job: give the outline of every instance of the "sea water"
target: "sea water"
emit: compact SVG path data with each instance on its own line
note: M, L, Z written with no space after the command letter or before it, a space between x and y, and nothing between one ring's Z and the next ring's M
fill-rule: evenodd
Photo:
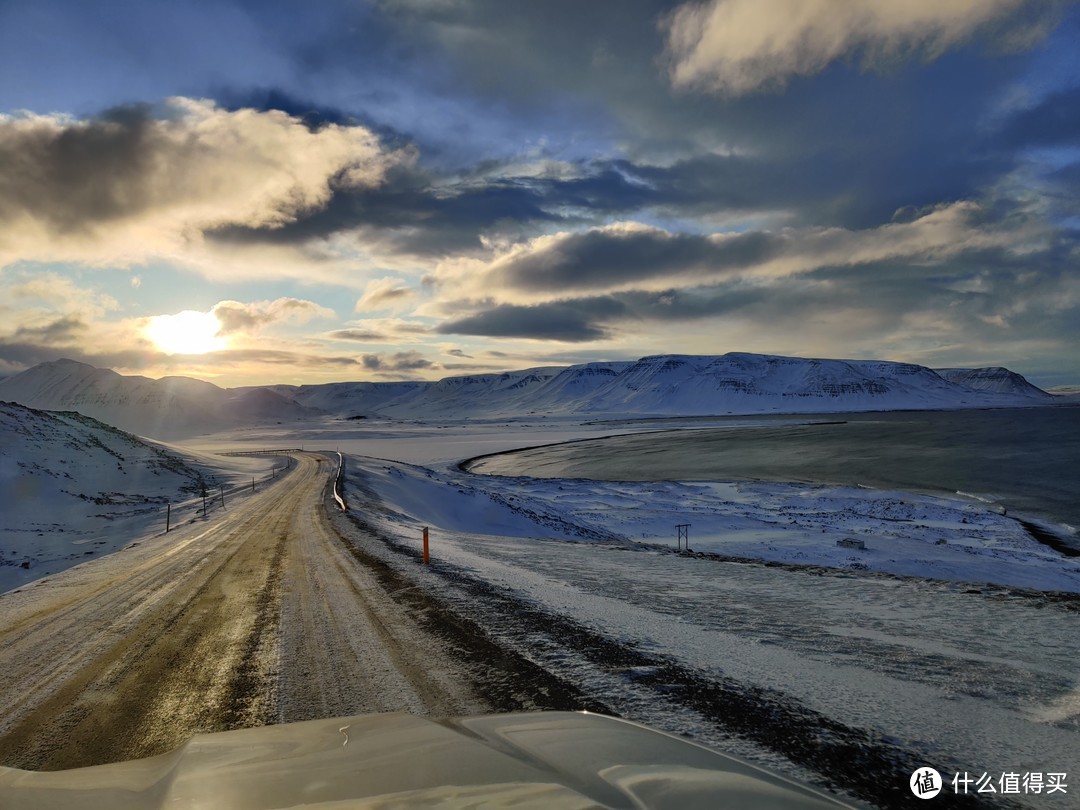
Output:
M1043 407L1006 409L868 413L708 420L710 427L697 427L695 420L668 420L640 425L653 432L562 444L482 458L469 467L474 471L493 474L631 481L660 480L758 480L853 485L954 495L1000 504L1010 512L1046 521L1073 535L1080 524L1080 407Z

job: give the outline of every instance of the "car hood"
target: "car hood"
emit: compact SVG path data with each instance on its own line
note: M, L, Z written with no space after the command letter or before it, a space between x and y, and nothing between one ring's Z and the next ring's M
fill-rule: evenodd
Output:
M153 758L54 772L34 772L0 767L0 806L13 810L263 810L293 808L342 810L346 808L496 806L559 808L614 807L639 808L833 808L847 806L821 793L737 759L630 722L588 713L542 712L436 720L400 713L320 720L200 735L173 751Z

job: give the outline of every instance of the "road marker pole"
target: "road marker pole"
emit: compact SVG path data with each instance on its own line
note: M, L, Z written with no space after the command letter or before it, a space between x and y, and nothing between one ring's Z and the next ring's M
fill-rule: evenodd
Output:
M221 503L223 510L225 506L224 494L223 491L223 486L222 486L220 487L219 487Z
M168 533L170 529L171 508L171 504L167 504L167 518L166 533Z
M429 564L429 536L428 527L423 527L423 564Z

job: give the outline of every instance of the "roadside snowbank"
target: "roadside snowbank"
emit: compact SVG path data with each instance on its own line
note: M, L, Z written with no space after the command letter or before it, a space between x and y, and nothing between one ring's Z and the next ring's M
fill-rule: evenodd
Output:
M1080 558L1068 558L1036 541L1020 523L983 504L901 492L846 487L761 483L669 482L604 482L580 479L541 479L477 475L396 462L353 458L384 503L407 524L488 535L607 541L676 547L676 524L689 524L690 547L695 551L785 563L1044 590L1080 592Z

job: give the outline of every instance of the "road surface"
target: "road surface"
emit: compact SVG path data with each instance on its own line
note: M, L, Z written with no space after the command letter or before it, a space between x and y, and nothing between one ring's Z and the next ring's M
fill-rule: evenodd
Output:
M145 539L117 553L0 596L0 764L28 769L53 770L155 755L176 746L194 733L392 709L446 715L485 711L489 706L475 696L468 672L384 590L347 549L326 519L327 489L334 464L315 454L297 454L297 468L265 489L168 534Z

